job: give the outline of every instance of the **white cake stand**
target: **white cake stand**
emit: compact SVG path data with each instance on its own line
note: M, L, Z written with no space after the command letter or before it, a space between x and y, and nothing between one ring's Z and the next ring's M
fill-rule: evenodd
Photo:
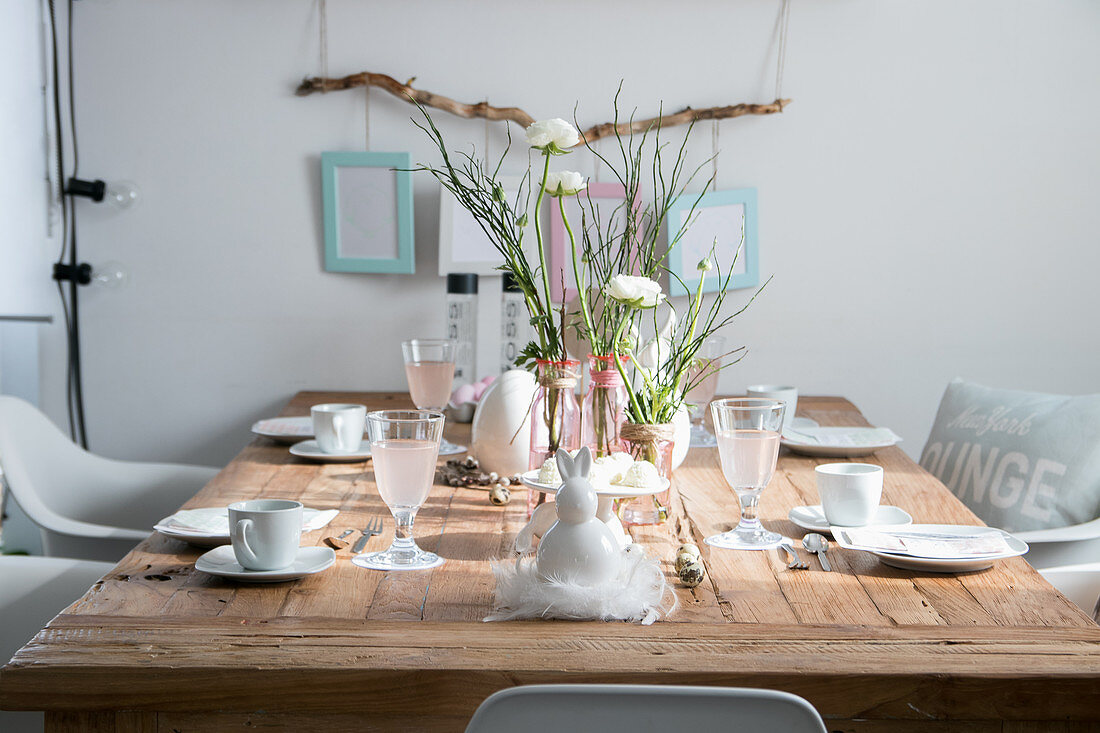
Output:
M614 510L614 502L618 499L638 498L657 495L669 489L671 483L666 479L661 479L661 485L654 488L642 488L614 484L604 487L594 487L598 498L597 517L607 525L623 548L634 541L625 530ZM524 551L530 547L521 547L521 539L529 542L532 537L541 537L557 519L556 509L551 501L538 506L532 515L531 519L517 537L517 549ZM529 488L550 495L555 495L560 484L555 485L538 482L538 470L532 470L520 476L522 483Z

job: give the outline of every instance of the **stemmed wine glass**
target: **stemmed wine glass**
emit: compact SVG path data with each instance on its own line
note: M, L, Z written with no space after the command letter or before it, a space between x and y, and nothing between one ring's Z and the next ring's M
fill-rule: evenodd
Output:
M453 383L457 342L449 339L414 339L402 342L402 348L408 385L413 403L418 409L443 412L449 400ZM439 451L441 455L452 455L466 452L466 447L442 439Z
M758 503L761 494L772 478L776 465L785 405L782 401L756 398L732 398L713 401L711 406L723 475L738 496L741 512L739 523L733 530L706 538L705 542L713 546L731 549L768 549L778 546L782 539L781 535L764 529L757 516Z
M685 401L693 406L691 410L691 420L690 447L716 447L717 439L704 427L704 420L708 403L712 400L717 391L719 371L722 359L726 352L726 339L720 336L712 336L704 341L696 354L695 363L689 373L689 384L693 385L685 396Z
M367 425L376 482L380 496L392 513L395 523L395 537L390 547L385 551L356 555L352 562L362 567L379 570L404 570L436 567L444 562L438 555L419 549L411 535L416 514L428 495L433 482L445 418L441 413L423 410L386 410L367 413Z

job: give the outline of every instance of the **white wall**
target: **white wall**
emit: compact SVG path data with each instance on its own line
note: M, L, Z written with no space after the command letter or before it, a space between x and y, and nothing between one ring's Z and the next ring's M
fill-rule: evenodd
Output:
M759 188L761 261L776 280L727 337L752 348L748 359L722 377L725 392L759 381L790 381L808 392L850 396L874 422L893 427L919 452L945 383L957 374L999 385L1067 392L1100 391L1100 342L1091 318L1099 309L1098 116L1100 112L1100 5L1092 0L1033 2L1018 0L794 0L784 94L795 101L784 115L722 123L719 186ZM248 440L247 427L303 388L404 389L399 340L441 326L443 282L435 273L438 189L424 177L416 183L417 276L342 275L322 272L318 153L364 147L363 91L297 98L296 81L319 72L316 2L308 0L119 0L76 4L77 100L83 173L138 181L145 200L124 214L87 204L82 210L82 252L92 262L114 259L127 264L133 279L126 289L85 293L85 362L89 431L93 448L110 455L224 463ZM537 117L570 116L577 101L581 122L604 121L620 77L629 103L648 115L662 99L667 109L773 99L778 0L555 2L410 0L400 3L329 0L329 65L334 76L371 68L460 99L522 106ZM433 159L429 145L408 120L412 108L374 91L370 116L373 150L410 150L415 159ZM453 147L483 141L484 125L438 115ZM62 413L60 369L45 381L55 416ZM710 152L710 129L703 126L692 151L700 160ZM591 162L578 153L569 166L590 169ZM499 150L504 131L496 124L492 144Z
M47 315L53 312L56 300L50 279L50 261L57 258L54 245L47 241L49 186L47 179L47 162L43 91L43 31L40 10L33 2L4 3L0 10L0 67L13 71L0 75L0 137L3 147L0 181L0 315Z

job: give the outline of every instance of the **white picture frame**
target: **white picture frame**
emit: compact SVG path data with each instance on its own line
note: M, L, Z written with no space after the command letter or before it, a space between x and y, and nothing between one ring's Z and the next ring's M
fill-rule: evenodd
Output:
M442 278L451 273L472 273L481 276L498 276L502 274L499 268L505 261L475 219L446 188L440 188L439 248L438 273ZM522 181L521 177L503 176L497 180L504 188L508 202L514 206ZM525 248L534 250L533 243L535 239L531 213L524 238Z

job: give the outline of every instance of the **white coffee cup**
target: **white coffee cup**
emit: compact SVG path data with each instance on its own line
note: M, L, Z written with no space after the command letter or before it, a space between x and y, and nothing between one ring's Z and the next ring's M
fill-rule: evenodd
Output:
M784 413L783 428L789 427L794 417L797 408L798 392L797 387L782 385L759 384L761 385L752 385L746 388L747 397L772 399L784 402L786 406Z
M881 466L862 463L832 463L817 466L815 470L817 487L826 519L832 525L857 527L866 525L873 520L881 499L884 472Z
M232 548L239 565L250 570L275 570L288 567L293 564L298 552L302 528L303 504L297 501L277 499L257 499L232 503L227 507Z
M321 451L330 454L351 453L358 451L362 443L366 417L366 406L359 404L346 404L331 403L315 405L310 409L315 438Z

